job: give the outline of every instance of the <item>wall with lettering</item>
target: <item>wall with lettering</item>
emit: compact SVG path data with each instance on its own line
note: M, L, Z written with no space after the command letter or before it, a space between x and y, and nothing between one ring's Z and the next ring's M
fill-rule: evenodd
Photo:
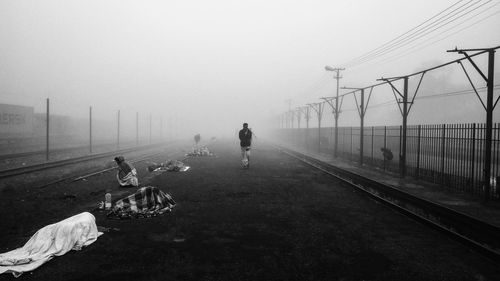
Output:
M4 104L0 104L0 138L20 137L25 136L31 136L33 131L33 120L34 108L32 107L14 105Z

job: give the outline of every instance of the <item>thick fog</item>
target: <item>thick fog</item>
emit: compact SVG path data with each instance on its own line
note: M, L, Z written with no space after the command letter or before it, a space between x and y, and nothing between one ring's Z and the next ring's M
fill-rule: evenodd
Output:
M468 1L444 0L403 1L399 0L317 1L264 0L242 1L225 0L215 1L188 0L176 1L133 1L1 0L0 5L0 103L34 107L35 113L44 113L48 97L52 114L81 118L79 125L85 131L91 105L94 119L111 124L103 130L112 136L119 109L123 134L135 135L136 126L147 132L152 127L154 136L191 136L198 132L207 137L233 136L243 122L249 123L256 133L279 127L279 116L289 109L320 101L320 97L334 96L336 92L334 73L325 71L325 65L347 68L341 72L340 87L365 87L379 82L375 79L409 74L463 57L459 54L445 52L454 48L486 48L500 45L500 1L477 1L477 8L464 12L464 16L421 38L375 59L362 62L356 59L412 29L457 2L461 5ZM475 94L415 99L410 123L484 122L484 111ZM418 95L432 95L461 90L470 90L471 86L459 65L455 64L426 75ZM399 124L401 118L389 87L374 90L371 103L379 106L367 111L367 124ZM357 125L359 121L352 98L345 98L342 125ZM478 87L484 87L485 83L469 64L467 68ZM331 126L331 110L325 108L325 126ZM500 83L500 59L497 51L496 84ZM486 74L486 59L482 57L477 61ZM391 107L383 107L384 102L394 102Z

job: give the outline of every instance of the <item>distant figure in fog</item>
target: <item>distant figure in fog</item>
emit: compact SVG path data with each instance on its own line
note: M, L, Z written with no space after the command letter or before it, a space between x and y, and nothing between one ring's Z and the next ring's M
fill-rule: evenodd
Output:
M391 150L387 148L384 147L382 148L381 149L383 156L384 160L392 160L393 158L393 154Z
M241 151L242 159L242 164L243 168L249 168L250 166L250 153L252 137L252 131L248 128L248 124L244 122L243 127L244 128L239 131L239 135Z
M121 186L138 186L138 179L136 170L132 165L125 161L125 160L123 156L119 156L114 158L114 159L118 166L117 180Z
M194 136L195 144L198 145L199 141L200 143L201 137L199 133Z

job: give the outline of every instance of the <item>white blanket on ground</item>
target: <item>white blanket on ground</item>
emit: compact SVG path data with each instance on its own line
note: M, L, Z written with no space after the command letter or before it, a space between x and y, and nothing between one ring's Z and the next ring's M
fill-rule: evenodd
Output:
M31 271L37 268L55 256L61 256L71 250L80 250L83 246L87 246L95 242L102 233L98 232L94 216L88 212L84 212L56 223L46 226L36 232L23 247L4 253L0 253L0 274L5 273L13 273L16 278L24 272Z

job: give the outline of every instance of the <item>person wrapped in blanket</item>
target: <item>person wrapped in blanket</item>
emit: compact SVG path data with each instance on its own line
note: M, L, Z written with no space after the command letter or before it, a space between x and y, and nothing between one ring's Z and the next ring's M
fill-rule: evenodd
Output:
M123 156L118 156L114 158L114 159L118 166L117 180L121 186L138 186L138 179L136 170L131 164L126 161L125 160Z

